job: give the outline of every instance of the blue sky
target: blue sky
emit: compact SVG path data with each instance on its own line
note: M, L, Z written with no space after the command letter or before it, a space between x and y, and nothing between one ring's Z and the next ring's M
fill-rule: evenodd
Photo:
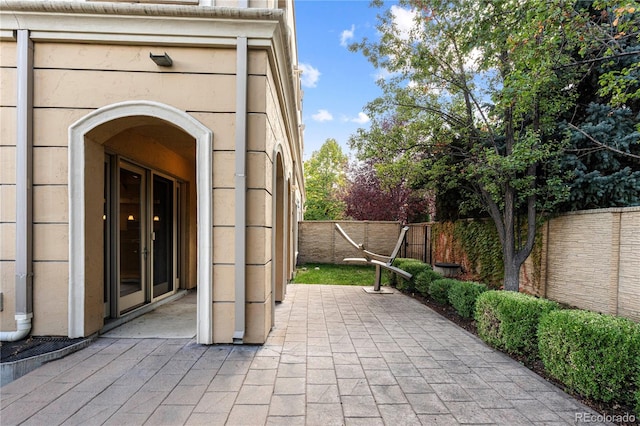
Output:
M350 154L348 139L360 127L368 128L368 118L363 112L364 106L382 93L375 83L379 71L374 68L361 53L354 53L348 50L347 45L365 37L376 38L376 15L382 11L377 8L369 8L369 0L297 0L295 4L299 65L303 71L302 79L304 92L303 103L304 142L305 146L304 159L308 159L329 138L334 138L342 147L345 153Z

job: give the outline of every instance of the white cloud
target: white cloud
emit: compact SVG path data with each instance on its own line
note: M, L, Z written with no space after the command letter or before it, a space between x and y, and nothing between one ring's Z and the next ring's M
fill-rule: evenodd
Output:
M314 88L317 86L317 83L321 74L318 69L309 64L303 63L299 63L298 67L302 72L301 79L301 83L303 87Z
M342 31L341 36L340 45L344 47L347 47L350 40L354 38L355 25L352 25L350 30L346 30Z
M469 72L474 72L478 70L478 65L479 61L482 57L482 51L477 48L473 48L469 53L465 59L464 66L465 70Z
M360 124L365 124L369 122L370 120L370 118L364 112L360 112L359 111L358 116L359 117L351 119L352 122Z
M326 111L328 110L320 109L317 113L312 115L313 120L320 122L331 121L333 120L333 116L330 112Z
M376 73L374 75L374 79L375 81L382 80L386 80L399 74L398 72L392 72L385 68L378 68Z
M391 8L391 12L393 16L393 20L397 30L399 31L398 35L400 39L406 40L408 39L411 31L416 25L416 21L415 20L418 13L415 9L405 9L394 4Z

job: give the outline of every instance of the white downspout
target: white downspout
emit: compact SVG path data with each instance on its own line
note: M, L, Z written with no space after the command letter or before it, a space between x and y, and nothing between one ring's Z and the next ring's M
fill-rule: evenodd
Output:
M235 324L233 338L233 344L242 344L245 332L246 273L246 194L247 187L246 178L246 149L247 145L246 136L247 102L247 62L248 50L246 37L238 37L237 41L236 100L236 119L235 130L236 134L235 145L235 267Z
M33 45L30 39L28 30L17 30L17 106L16 111L17 121L16 162L16 249L15 272L15 317L17 324L17 331L0 332L0 341L16 341L21 340L28 336L32 326L33 308L33 283L32 256L33 252L32 239L32 158L33 134L32 130L33 94Z

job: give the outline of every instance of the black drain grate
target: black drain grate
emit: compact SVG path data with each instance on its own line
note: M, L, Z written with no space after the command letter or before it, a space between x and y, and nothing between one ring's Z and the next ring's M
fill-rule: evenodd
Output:
M2 342L0 348L0 362L4 363L16 361L56 351L83 341L85 338L78 338L72 339L64 337L30 337L26 339L14 342Z

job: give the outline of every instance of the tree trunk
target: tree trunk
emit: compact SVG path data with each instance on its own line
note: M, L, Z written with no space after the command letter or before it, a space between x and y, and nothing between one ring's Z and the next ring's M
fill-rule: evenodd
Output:
M510 260L505 257L504 260L504 290L508 291L512 291L519 292L519 275L521 264L520 262L519 264L513 255Z

